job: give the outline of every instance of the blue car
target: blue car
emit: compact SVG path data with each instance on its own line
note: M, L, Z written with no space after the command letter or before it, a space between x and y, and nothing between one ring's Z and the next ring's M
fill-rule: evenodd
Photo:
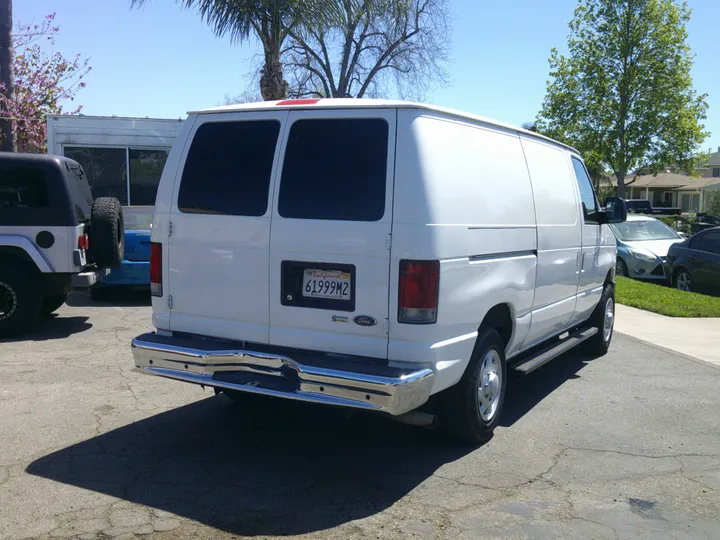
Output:
M683 238L671 228L661 221L646 215L635 214L627 216L627 221L617 224L611 224L610 227L616 237L617 245L616 275L646 280L653 280L664 282L668 280L668 273L666 267L668 251L673 244L683 242Z
M152 225L153 207L136 206L123 208L125 224L125 253L121 267L114 269L97 285L91 289L92 299L99 299L102 291L118 287L149 287L150 281L150 271L149 267L150 253L150 238Z

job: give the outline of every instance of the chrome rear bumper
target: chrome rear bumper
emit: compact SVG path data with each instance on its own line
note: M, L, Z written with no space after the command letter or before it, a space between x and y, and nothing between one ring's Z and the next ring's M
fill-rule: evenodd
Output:
M432 385L433 371L429 369L408 370L369 363L356 363L320 353L263 347L264 351L244 349L239 343L195 337L167 337L149 333L137 337L131 342L137 372L213 387L330 405L351 407L385 412L396 416L417 408L428 400Z

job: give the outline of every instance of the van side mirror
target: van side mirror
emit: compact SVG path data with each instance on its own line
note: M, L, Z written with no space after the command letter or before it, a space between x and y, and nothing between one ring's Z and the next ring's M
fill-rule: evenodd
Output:
M627 221L627 206L624 199L617 197L607 197L606 202L605 211L603 212L605 219L605 223L621 223Z

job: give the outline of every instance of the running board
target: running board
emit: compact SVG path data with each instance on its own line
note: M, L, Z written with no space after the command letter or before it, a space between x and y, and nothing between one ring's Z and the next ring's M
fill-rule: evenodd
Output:
M527 374L537 369L558 356L568 351L593 336L598 332L598 328L592 327L577 332L558 342L542 348L529 356L523 359L518 363L513 365L512 369L523 374Z

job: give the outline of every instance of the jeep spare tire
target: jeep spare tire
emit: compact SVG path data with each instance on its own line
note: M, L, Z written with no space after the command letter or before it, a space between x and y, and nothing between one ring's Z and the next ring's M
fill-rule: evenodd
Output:
M96 265L103 268L119 268L124 256L124 222L121 204L117 198L111 197L100 197L95 200L92 206L89 236L89 246L92 257Z

